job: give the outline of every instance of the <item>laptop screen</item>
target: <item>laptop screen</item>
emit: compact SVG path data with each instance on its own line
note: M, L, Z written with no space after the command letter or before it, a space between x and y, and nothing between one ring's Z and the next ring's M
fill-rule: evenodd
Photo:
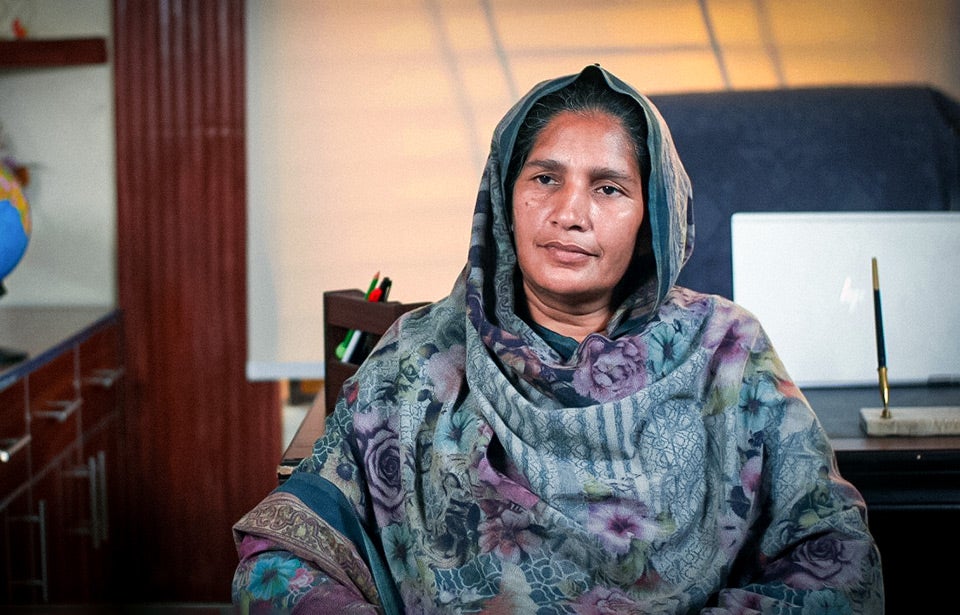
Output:
M924 384L934 382L960 383L960 212L736 213L731 218L733 299L758 317L793 380L800 386L815 387L876 385L878 357L875 332L871 259L877 257L888 378L891 384Z

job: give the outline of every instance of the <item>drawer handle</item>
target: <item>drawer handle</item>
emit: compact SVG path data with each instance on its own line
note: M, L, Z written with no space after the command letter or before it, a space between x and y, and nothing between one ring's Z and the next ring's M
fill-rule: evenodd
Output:
M89 457L85 465L78 466L68 472L64 472L65 476L86 480L88 488L88 501L90 517L88 524L67 530L79 535L90 535L93 548L100 548L100 533L101 525L99 517L100 508L98 504L98 496L97 492L99 484L97 463L94 457Z
M60 401L48 402L48 405L63 408L59 410L50 410L33 412L33 416L39 418L50 418L55 419L59 422L65 422L82 404L82 397L77 399L68 401Z
M31 442L32 436L28 434L16 439L13 438L0 441L0 443L6 448L0 448L0 462L7 463L18 451L22 449Z
M124 368L118 368L116 369L102 369L94 370L93 374L84 379L84 383L100 386L107 389L112 388L118 379L124 375Z
M8 578L8 584L35 587L40 587L43 603L49 602L49 583L47 559L47 526L46 501L42 499L37 502L37 513L20 516L9 517L8 522L20 522L37 525L39 548L39 578L32 577L21 579Z
M101 542L109 540L109 518L108 495L108 487L106 469L106 451L100 450L97 454L97 459L96 463L98 482L98 494L97 503L98 511L97 518L100 522L99 534Z

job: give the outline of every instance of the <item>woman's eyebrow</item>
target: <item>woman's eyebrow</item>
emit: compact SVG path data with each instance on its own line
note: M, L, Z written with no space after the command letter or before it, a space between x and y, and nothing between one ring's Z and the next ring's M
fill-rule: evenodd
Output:
M597 167L592 172L593 177L598 178L614 180L622 183L632 181L635 177L624 171L609 167Z
M604 166L591 169L591 177L598 179L607 179L622 182L630 182L633 178L628 172L610 167ZM566 167L562 163L554 159L531 159L526 162L524 166L532 166L547 171L557 171Z
M564 165L558 161L553 159L529 159L524 166L534 166L544 170L553 171L564 168Z

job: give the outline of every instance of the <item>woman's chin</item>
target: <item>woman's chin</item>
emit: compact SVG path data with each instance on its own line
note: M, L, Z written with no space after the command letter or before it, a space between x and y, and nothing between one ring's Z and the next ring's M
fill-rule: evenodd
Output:
M535 292L543 302L558 305L576 306L580 310L603 304L609 304L613 289L600 286L592 279L573 279L565 278L557 280L550 280L541 286L535 288Z

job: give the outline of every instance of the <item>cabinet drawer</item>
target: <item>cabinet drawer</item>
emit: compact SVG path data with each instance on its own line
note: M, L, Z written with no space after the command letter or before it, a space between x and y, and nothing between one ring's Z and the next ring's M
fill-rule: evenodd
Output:
M79 419L82 403L76 378L76 355L73 351L64 353L38 369L28 376L30 425L33 471L40 471L73 442L79 438Z
M17 381L0 392L0 501L4 500L11 492L28 479L29 434L26 417L26 388L23 381Z
M29 489L21 492L0 509L0 526L5 530L0 537L0 545L6 555L0 559L0 593L3 605L0 609L7 613L16 610L6 605L46 602L46 595L44 563L45 551L44 546L48 538L46 502L35 502Z
M119 392L123 376L123 369L121 359L119 334L116 327L109 327L99 331L83 342L79 348L79 362L81 395L84 401L83 416L83 430L95 428L107 416L117 410L120 402Z
M119 462L123 401L117 381L121 379L120 320L102 309L46 308L0 309L0 330L23 330L30 359L12 369L0 369L5 387L0 390L0 458L9 457L8 463L0 462L0 612L8 612L13 605L24 605L23 612L48 612L40 604L58 604L54 610L75 611L66 604L111 604L118 579L126 579L126 570L114 565L114 554L123 550L115 539L111 545L110 536L122 514L109 514L124 507L124 485Z

